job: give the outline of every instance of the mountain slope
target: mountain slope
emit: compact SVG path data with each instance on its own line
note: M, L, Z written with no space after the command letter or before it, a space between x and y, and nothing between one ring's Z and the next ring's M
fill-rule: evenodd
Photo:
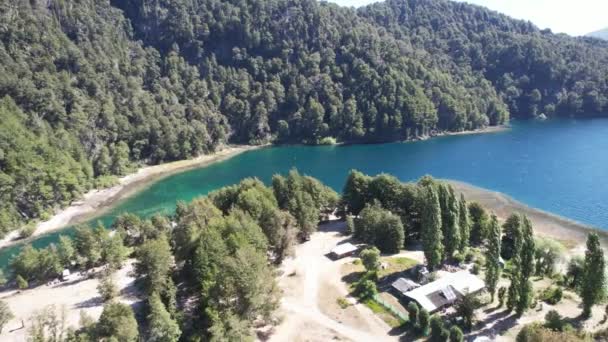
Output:
M608 40L608 28L606 28L604 29L592 32L587 34L587 36L601 39Z
M45 216L51 208L64 205L106 177L126 173L133 164L162 162L208 153L228 142L255 144L270 142L318 143L328 137L351 142L370 142L408 139L435 131L471 129L508 122L509 115L525 118L544 113L549 116L606 116L608 112L608 43L552 34L480 7L440 0L391 0L355 10L309 0L85 0L0 0L0 98L0 113L9 119L0 121L0 169L0 232L8 231L29 220Z

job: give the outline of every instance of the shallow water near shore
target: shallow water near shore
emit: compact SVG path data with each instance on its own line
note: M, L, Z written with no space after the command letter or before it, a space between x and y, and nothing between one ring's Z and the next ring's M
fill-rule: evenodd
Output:
M369 174L390 173L405 181L414 180L426 174L439 178L454 179L504 193L523 203L582 223L604 229L608 228L608 119L588 120L557 120L542 122L514 122L511 129L487 134L445 136L425 141L371 145L322 146L287 146L268 148L246 152L226 161L172 175L148 186L142 191L119 203L112 209L91 221L109 225L119 213L130 212L146 217L158 212L172 213L178 201L188 201L223 186L233 184L247 177L257 177L268 183L274 173L287 173L293 167L301 172L318 178L340 192L349 169L357 169ZM73 233L72 227L36 238L32 243L35 247L43 247L57 240L59 235ZM0 250L0 267L5 267L11 256L19 252L20 246L13 246Z

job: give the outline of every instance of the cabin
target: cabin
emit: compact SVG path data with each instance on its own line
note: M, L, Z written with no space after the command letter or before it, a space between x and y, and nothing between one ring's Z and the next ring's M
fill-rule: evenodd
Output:
M421 286L417 283L409 279L401 278L399 278L391 284L391 288L396 295L401 298L404 298L405 294L410 291L419 287Z
M331 250L330 254L332 258L336 259L340 259L345 257L354 255L358 249L356 246L350 243L342 243L344 244L340 244L333 249Z
M430 313L432 313L452 305L466 294L477 293L484 289L485 285L484 281L467 271L461 271L448 274L441 278L422 286L418 287L402 294L406 300L416 302L420 308L423 308Z

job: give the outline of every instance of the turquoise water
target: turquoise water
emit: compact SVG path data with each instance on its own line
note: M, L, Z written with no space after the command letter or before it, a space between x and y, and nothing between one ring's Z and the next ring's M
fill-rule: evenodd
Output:
M608 119L590 120L564 120L537 122L513 123L513 129L499 133L442 137L426 141L375 145L329 146L314 147L288 146L263 149L248 152L226 161L203 168L188 171L165 178L123 202L106 214L96 219L107 225L121 212L132 212L146 217L158 212L172 213L178 200L187 201L223 186L235 183L246 177L257 177L268 183L274 173L284 173L295 167L302 172L318 178L340 192L348 170L355 168L369 174L390 173L405 181L414 180L429 173L435 177L455 179L505 193L529 205L578 221L608 230ZM32 243L37 247L43 247L57 240L60 233L56 232L39 238ZM0 251L0 266L4 266L20 247L16 246ZM65 229L60 234L70 234L72 229Z

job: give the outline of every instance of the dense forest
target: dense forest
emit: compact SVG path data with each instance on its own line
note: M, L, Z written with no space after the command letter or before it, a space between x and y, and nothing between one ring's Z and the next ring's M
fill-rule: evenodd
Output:
M32 219L43 218L56 207L66 205L92 186L111 183L113 176L126 174L134 165L181 159L212 152L228 143L252 144L294 142L316 144L328 141L367 142L402 140L431 135L439 131L458 131L506 123L510 117L561 116L606 116L608 112L608 44L591 38L574 38L539 30L530 23L518 21L480 7L443 0L394 0L354 9L316 1L267 0L259 1L199 0L49 1L1 0L0 5L0 193L0 232L4 233Z

